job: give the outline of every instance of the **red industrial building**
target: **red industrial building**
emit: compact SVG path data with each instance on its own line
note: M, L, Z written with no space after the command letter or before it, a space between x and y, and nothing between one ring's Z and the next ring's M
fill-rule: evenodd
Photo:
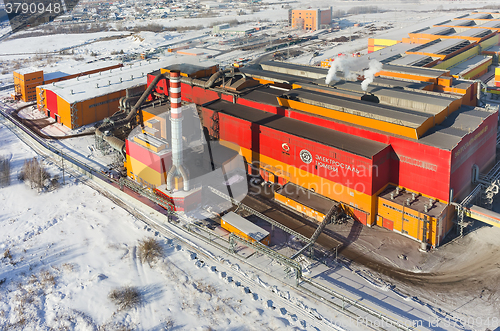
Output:
M199 104L203 125L211 137L244 157L249 172L257 171L267 181L280 184L274 199L303 212L323 215L334 201L340 202L346 212L367 226L378 225L433 246L438 246L453 226L454 208L450 203L462 198L471 191L472 168L476 164L482 172L495 162L498 112L475 106L476 82L451 78L450 71L400 66L386 66L365 92L361 89L360 82L339 81L331 85L324 84L327 69L273 62L242 69L243 73L231 71L194 78L185 73L181 79L182 101ZM164 77L152 92L155 98L168 95L169 79ZM391 77L392 73L416 78L400 80ZM155 71L148 78L148 84L160 73ZM314 192L314 200L306 192Z

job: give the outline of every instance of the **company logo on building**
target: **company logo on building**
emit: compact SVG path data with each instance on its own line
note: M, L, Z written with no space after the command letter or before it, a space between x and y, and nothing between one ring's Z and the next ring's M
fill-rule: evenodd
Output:
M307 164L311 163L313 159L312 155L309 151L304 149L305 150L301 150L299 155L302 161Z

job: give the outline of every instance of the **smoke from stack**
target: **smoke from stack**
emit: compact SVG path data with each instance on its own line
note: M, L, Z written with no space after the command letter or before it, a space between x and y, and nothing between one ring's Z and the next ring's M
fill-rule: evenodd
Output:
M383 64L377 60L373 59L369 62L369 69L368 69L364 71L364 75L365 79L362 81L361 86L363 91L367 91L369 84L373 83L375 76L375 74L381 71L382 69Z
M325 82L328 86L332 81L337 81L343 78L337 76L337 72L342 72L345 80L356 80L357 76L356 74L352 72L355 66L356 59L346 56L339 56L335 61L331 62L331 66L326 77Z

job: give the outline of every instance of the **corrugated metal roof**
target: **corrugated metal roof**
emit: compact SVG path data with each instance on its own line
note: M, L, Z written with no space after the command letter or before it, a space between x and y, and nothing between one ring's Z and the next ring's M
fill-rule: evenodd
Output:
M426 55L413 54L409 54L400 58L390 62L390 64L395 65L406 65L411 66L419 62L424 61L432 62L433 60L432 58Z
M493 17L489 14L481 14L477 13L479 14L471 14L463 18L471 20L482 19L490 19Z
M477 27L484 28L500 28L500 21L488 21L482 24L477 26Z
M422 34L439 35L447 35L451 34L456 31L452 28L448 27L436 26L420 32L418 32Z
M240 96L242 98L263 103L275 106L280 106L276 96L282 95L286 91L279 89L273 88L269 86L262 86L260 87Z
M490 61L491 57L479 55L477 55L472 58L457 65L451 68L450 67L450 72L452 75L456 75L461 76L481 65Z
M293 75L280 73L272 71L259 69L257 68L244 67L239 70L250 77L259 78L276 82L290 84L304 82L310 82L312 79L306 77L302 77ZM320 79L324 82L324 77Z
M97 73L50 84L43 85L42 88L52 91L58 95L69 103L74 103L83 101L130 88L146 85L147 81L147 74L154 71L172 64L177 63L181 60L175 56L171 56L166 59L161 61L140 61L130 65L125 65L124 67L105 71Z
M97 61L90 63L80 63L73 65L56 65L52 67L42 68L36 68L32 67L24 68L14 71L16 72L24 74L36 71L44 70L44 80L47 80L80 73L83 72L90 71L102 68L119 65L121 63L117 61Z
M492 30L484 29L471 28L462 32L458 32L453 34L452 36L474 37L476 37L481 38L490 34L494 32L490 31Z
M466 40L460 39L445 39L440 41L440 42L425 48L424 48L418 51L422 53L433 54L442 54L448 50L448 49L460 46L463 43L469 45L471 43Z
M485 119L493 114L475 107L463 106L461 108L448 116L447 119L427 132L424 136L419 139L422 143L448 150L452 150L466 135L474 131L483 123Z
M385 105L342 97L337 96L333 97L329 94L301 89L295 89L283 94L292 100L297 100L305 103L356 115L396 124L412 128L418 128L432 116L423 112L395 107L389 105Z
M448 98L432 95L407 91L401 91L390 89L384 89L373 93L380 98L381 102L404 108L412 109L435 115L438 114L448 107L459 98Z
M353 99L369 101L365 99L360 98L368 92L378 98L381 104L390 105L405 109L411 109L432 114L438 114L459 98L451 95L443 95L431 94L427 92L409 91L388 87L384 87L373 84L369 85L365 92L361 87L361 82L338 81L331 87L323 86L319 86L311 84L303 84L303 88L309 90L314 90L318 91L322 88L327 94L330 91L338 91L347 96L348 92L352 93ZM339 92L333 94L342 96Z
M456 16L456 14L449 14L435 18L427 19L411 25L407 27L404 27L400 29L391 29L394 30L389 32L378 35L373 39L381 39L400 40L403 38L407 38L409 33L415 33L416 31L425 29L433 25L439 25L448 20L453 20Z
M322 143L329 146L371 159L371 158L389 145L356 136L336 131L301 121L277 115L241 105L222 100L217 100L205 106L206 108L223 112L242 119L294 135Z
M269 232L254 224L250 221L240 216L233 212L229 212L221 217L223 221L227 222L229 224L247 235L255 240L259 242L268 236Z
M448 72L447 70L443 70L428 68L417 67L401 66L388 64L384 64L383 66L383 70L386 71L398 72L408 74L428 77L435 78L437 78L444 74Z
M416 45L405 43L399 43L394 45L386 47L382 49L360 57L356 60L356 64L360 71L361 71L369 67L369 62L374 59L382 63L388 63L392 61L402 57L407 51Z
M454 20L443 23L442 25L446 25L461 26L470 26L475 24L476 23L472 20L456 19L458 20Z
M383 86L388 87L392 87L401 88L407 90L422 90L427 86L432 85L432 83L426 82L417 82L402 80L392 79L380 77L376 77L371 85Z
M262 69L276 72L284 74L294 75L304 77L315 79L319 78L326 77L328 73L328 69L314 66L299 65L299 64L281 62L273 61L266 61L260 63Z

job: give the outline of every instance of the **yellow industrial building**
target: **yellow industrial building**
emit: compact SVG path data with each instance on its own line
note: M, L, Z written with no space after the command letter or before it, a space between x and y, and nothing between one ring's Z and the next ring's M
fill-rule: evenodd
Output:
M59 82L43 85L36 88L37 105L39 110L44 112L58 122L72 129L96 122L110 116L119 109L119 100L126 95L126 89L135 89L144 91L147 83L147 74L168 64L156 61L151 62L143 61L135 64L83 76Z
M58 71L57 69L51 68L51 72L46 72L42 69L30 68L23 68L13 72L14 85L15 91L12 98L23 100L25 102L35 101L37 98L36 91L36 87L42 85L65 80L85 75L93 74L102 71L119 68L123 64L116 62L96 62L94 63L90 63L78 65L74 67L65 67L63 71Z

